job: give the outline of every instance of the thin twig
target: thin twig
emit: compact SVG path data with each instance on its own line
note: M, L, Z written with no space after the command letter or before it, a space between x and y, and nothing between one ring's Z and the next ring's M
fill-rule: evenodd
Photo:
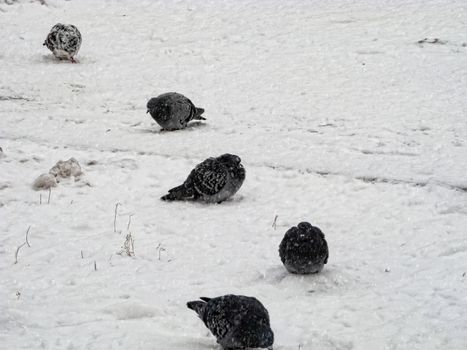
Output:
M28 247L31 247L28 240L28 234L30 230L31 226L29 226L26 232L25 241L24 243L17 247L17 249L15 253L15 260L14 264L17 264L18 262L18 255L20 250L23 246L28 245Z
M28 247L32 247L31 246L29 243L28 238L28 234L30 230L31 226L29 226L26 232L25 242L27 243Z
M80 254L81 252L81 258L84 259L83 251L81 249Z
M134 214L130 214L129 217L127 226L127 230L128 232L130 228L131 220L132 216L134 216Z
M121 203L116 203L115 207L114 216L114 233L118 232L117 231L116 228L116 223L118 208L119 205L121 205Z
M94 270L97 271L97 265L95 260L94 263Z
M278 215L275 215L275 216L272 226L274 229L275 231L277 227L277 223Z
M18 262L18 255L19 251L22 247L26 245L26 242L25 242L19 246L16 251L15 256L15 260L14 264L17 264Z
M49 188L49 191L47 204L50 204L51 194L51 188Z
M167 250L163 247L162 246L160 242L159 244L156 248L156 249L158 252L158 259L160 262L161 258L161 251L165 251Z
M131 242L130 240L131 246L130 251L132 255L132 256L136 256L135 255L134 243L135 241L132 236L131 237ZM130 234L131 235L131 231Z
M42 203L42 194L40 194L40 206Z

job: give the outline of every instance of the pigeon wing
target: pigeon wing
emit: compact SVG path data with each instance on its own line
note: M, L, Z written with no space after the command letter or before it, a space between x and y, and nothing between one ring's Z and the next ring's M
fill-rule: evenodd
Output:
M226 167L220 162L213 158L209 158L197 166L193 171L190 177L197 192L203 195L214 195L220 192L222 188L226 185L228 171Z
M63 49L68 52L71 53L77 52L80 47L81 43L81 36L79 32L75 26L71 26L70 30L71 32L66 35L64 39L63 45Z

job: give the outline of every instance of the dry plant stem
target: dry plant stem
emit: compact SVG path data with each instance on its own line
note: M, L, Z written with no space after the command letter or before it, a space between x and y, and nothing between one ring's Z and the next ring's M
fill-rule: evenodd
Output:
M49 191L47 204L50 204L51 194L51 188L49 188Z
M134 247L134 240L132 236L130 229L132 216L135 214L130 214L128 220L127 227L127 231L128 233L126 234L124 243L122 246L120 251L115 254L121 255L125 255L124 254L128 256L133 257L135 256ZM117 208L120 203L117 203L116 208L115 215L117 212ZM115 223L114 225L114 231L115 229Z
M161 258L161 253L162 251L166 251L167 250L163 247L162 246L160 242L159 244L156 248L156 249L158 252L158 259L160 262Z
M30 247L32 246L30 245L28 240L28 236L31 226L29 226L26 232L26 234L25 241L29 248Z
M15 256L15 260L14 264L17 264L18 262L18 255L19 251L22 247L26 245L26 242L25 242L19 246L16 251Z
M274 229L275 231L277 227L277 223L278 215L275 215L275 216L272 226Z
M114 216L114 233L118 232L117 231L116 228L116 223L118 208L119 205L121 205L121 203L116 203L115 207Z
M31 247L28 240L28 236L31 226L29 226L26 232L25 238L25 242L19 246L18 247L15 253L15 260L14 264L17 264L18 262L18 255L20 250L23 246L28 245L28 247Z
M94 263L94 270L97 271L97 264L95 260Z
M131 256L130 257L135 255L134 252L134 240L132 237L131 233L130 233L126 235L126 239L123 247L125 252L127 256Z
M130 214L129 217L127 227L127 231L131 230L130 229L131 219L133 215L134 217L134 214Z

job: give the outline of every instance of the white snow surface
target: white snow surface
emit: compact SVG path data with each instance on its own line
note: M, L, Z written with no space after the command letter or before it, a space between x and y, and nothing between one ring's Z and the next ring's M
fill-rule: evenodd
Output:
M4 150L0 162L0 349L220 349L212 335L186 305L186 301L232 293L256 296L269 310L277 350L360 349L467 349L467 13L465 1L354 1L255 1L46 0L44 6L38 1L0 2L0 146ZM240 155L247 173L244 185L232 199L219 205L163 202L158 198L183 181L197 162L228 152ZM280 262L277 248L287 228L307 220L324 231L330 248L330 260L321 274L306 276L289 275ZM181 92L205 110L206 121L177 132L162 132L145 112L147 99L169 91ZM84 37L77 64L57 60L41 43L56 22L76 24ZM79 162L88 184L66 182L52 189L48 205L48 191L34 192L30 186L35 178L59 161L73 157ZM118 255L129 230L134 240L135 256ZM424 38L438 39L443 42L416 44ZM114 233L114 210L118 202L117 213ZM271 225L277 214L277 228Z

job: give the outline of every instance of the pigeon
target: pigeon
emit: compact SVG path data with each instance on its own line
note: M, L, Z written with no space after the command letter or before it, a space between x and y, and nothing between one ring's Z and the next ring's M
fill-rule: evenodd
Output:
M59 23L54 25L51 30L43 44L45 46L54 54L54 56L62 60L64 59L69 60L74 63L76 63L73 57L76 55L80 48L82 42L82 38L80 33L76 26L69 24L63 24Z
M286 233L279 247L279 255L285 267L290 273L299 274L310 274L320 272L327 262L329 254L326 240L324 235L320 229L307 222L301 222L295 227L290 228Z
M150 99L147 104L147 111L158 124L165 130L176 130L186 128L187 124L192 120L207 120L201 116L204 112L204 108L197 108L188 98L181 94L173 92L169 92L160 95L157 97Z
M241 187L245 178L245 170L241 162L240 157L230 154L224 154L215 158L211 157L196 166L191 172L183 184L171 189L167 195L160 198L165 201L184 200L197 200L212 203L219 203L233 196Z
M265 307L256 298L252 297L237 295L226 295L214 298L201 297L200 300L187 302L187 307L195 311L206 326L217 339L217 343L227 350L253 348L267 348L271 350L274 340L274 334L270 326L269 314Z

